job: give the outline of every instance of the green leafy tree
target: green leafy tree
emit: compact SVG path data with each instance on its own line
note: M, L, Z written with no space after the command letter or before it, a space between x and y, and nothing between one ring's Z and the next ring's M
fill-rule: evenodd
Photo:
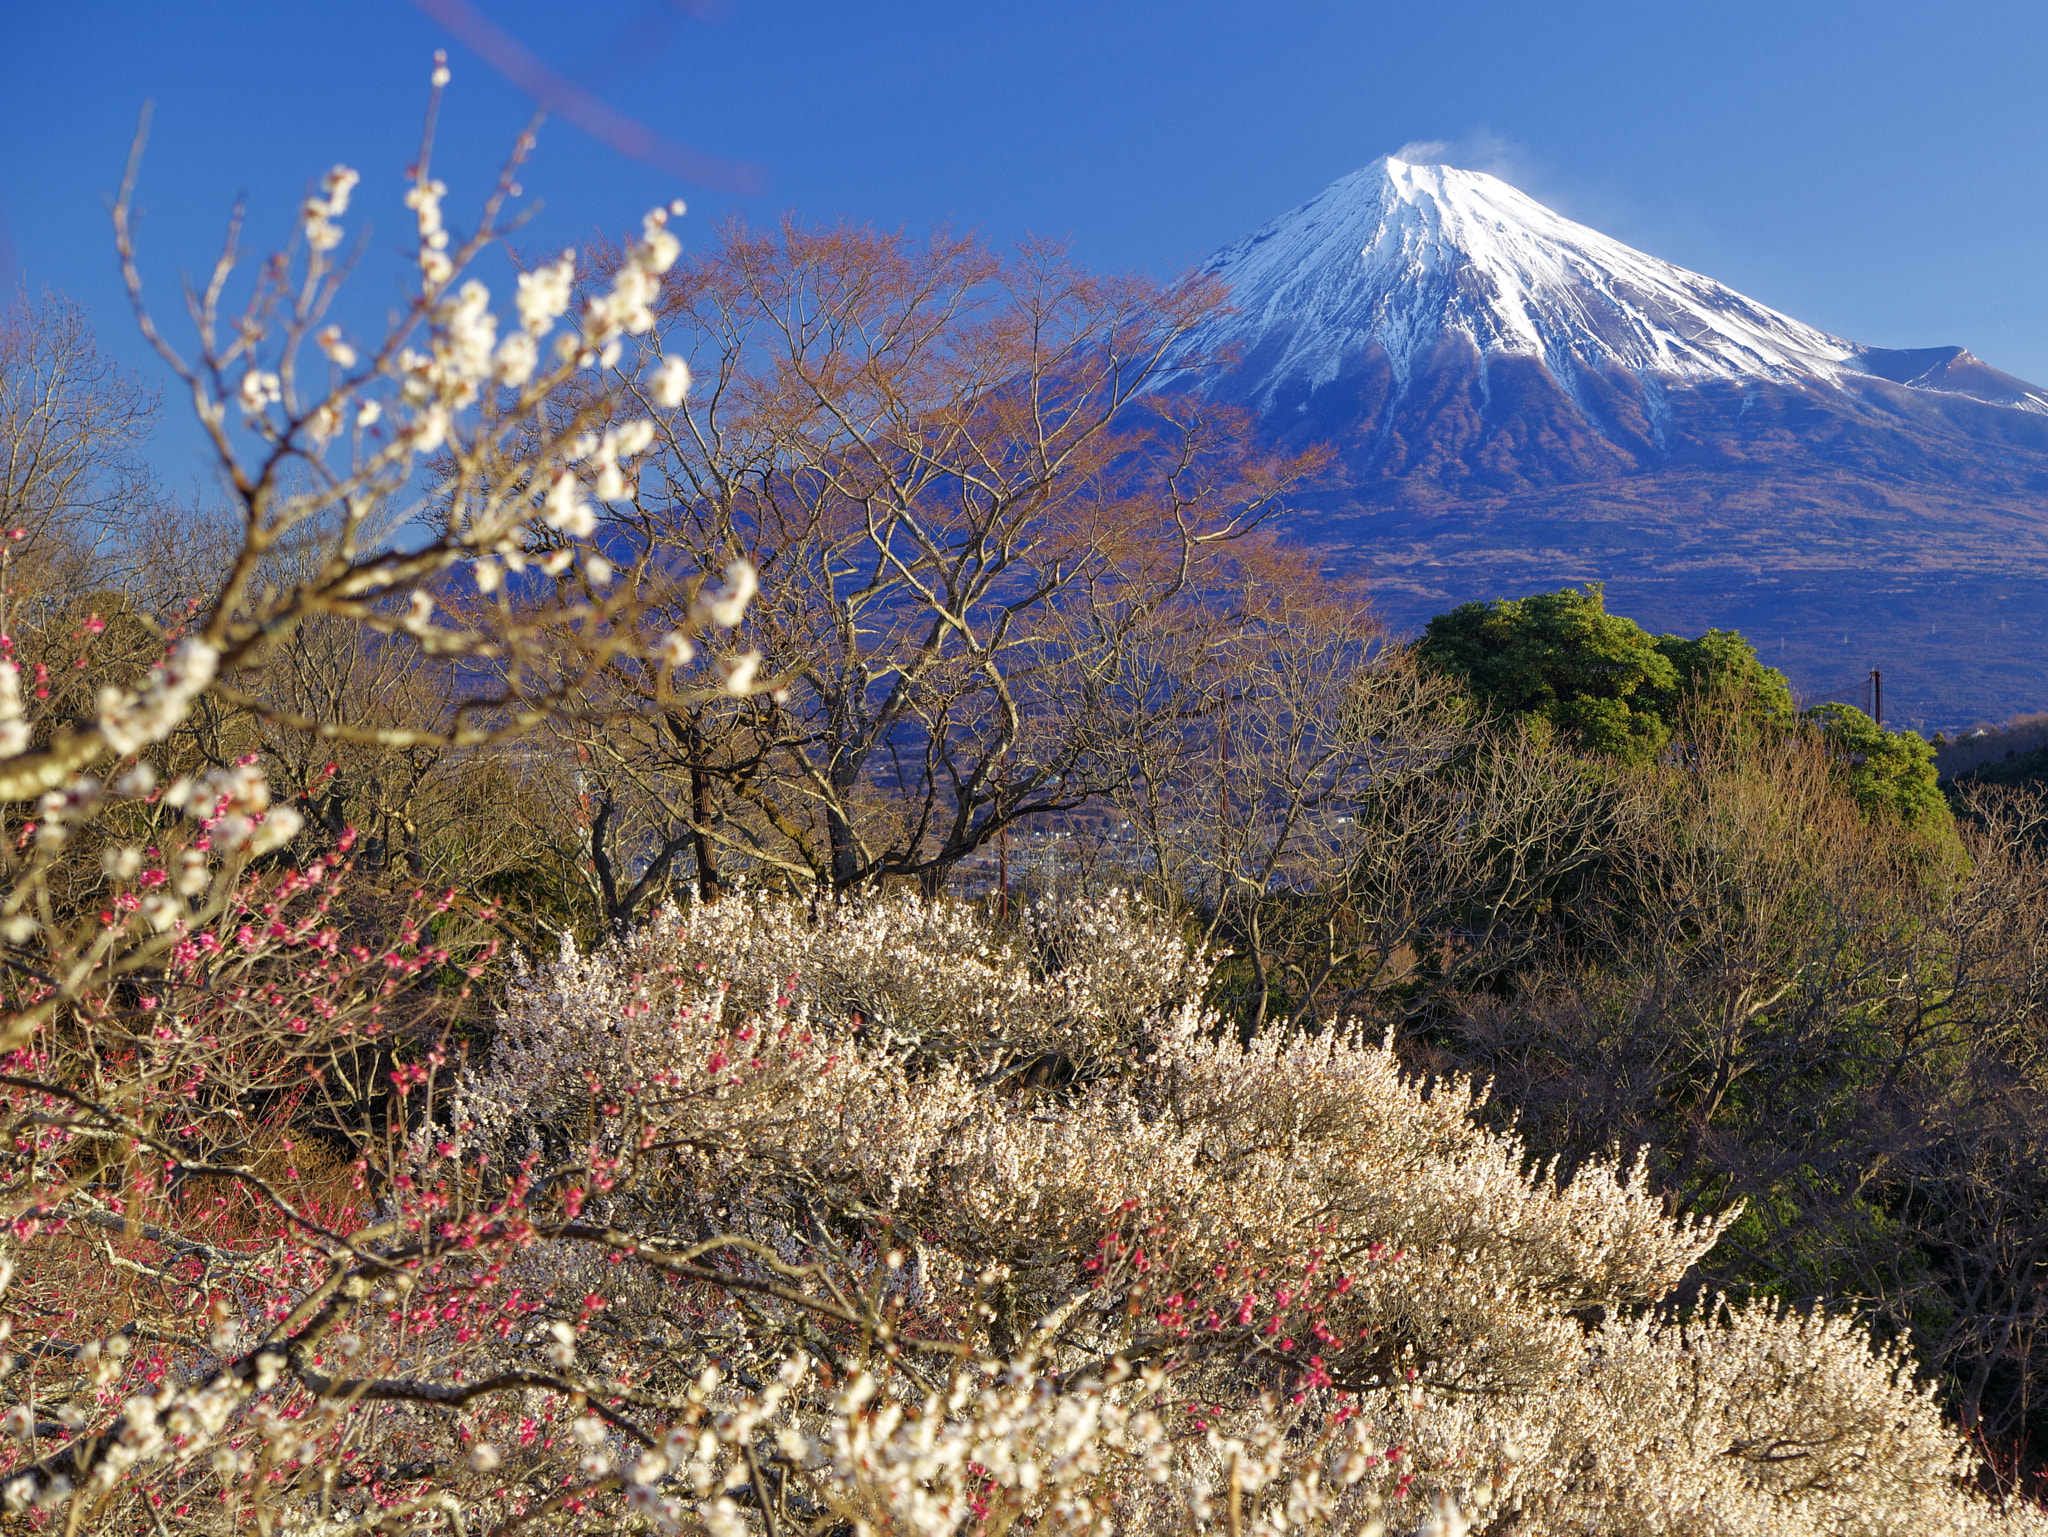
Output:
M1806 711L1803 718L1815 724L1846 769L1847 788L1866 815L1894 814L1912 828L1936 827L1950 820L1949 805L1939 789L1933 746L1913 731L1889 732L1852 705L1829 702Z
M1752 646L1737 632L1715 629L1696 639L1651 635L1633 620L1605 611L1603 584L1587 583L1583 590L1569 589L1522 598L1469 603L1431 620L1418 650L1424 660L1461 679L1492 709L1533 718L1570 737L1582 748L1630 763L1648 762L1669 740L1685 700L1717 694L1731 698L1748 717L1790 724L1794 713L1784 675L1761 664Z
M1739 632L1715 628L1692 640L1670 633L1655 638L1655 649L1671 663L1678 676L1677 690L1655 702L1668 725L1675 725L1681 706L1688 700L1722 700L1748 720L1786 727L1794 721L1795 709L1785 674L1762 663L1754 647Z

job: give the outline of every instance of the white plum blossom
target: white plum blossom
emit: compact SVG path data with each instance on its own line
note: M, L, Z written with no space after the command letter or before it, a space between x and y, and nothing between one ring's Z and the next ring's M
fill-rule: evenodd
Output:
M445 184L433 178L420 178L408 189L404 198L404 205L415 212L419 239L418 264L430 288L446 282L453 272L452 260L445 254L450 239L442 218L440 204L447 191Z
M210 876L204 852L195 848L188 848L180 854L179 873L175 882L176 889L180 895L189 897L197 895L205 890L210 882Z
M303 231L311 250L323 253L336 247L342 239L342 232L335 222L346 212L351 192L360 179L358 173L345 165L336 165L322 181L322 195L308 198L302 208Z
M637 494L637 487L621 468L620 459L629 459L641 452L651 443L654 433L653 423L638 419L605 433L593 442L587 433L571 449L572 458L591 461L597 468L596 493L600 499L613 502L630 499Z
M30 741L30 731L25 717L19 670L11 660L0 660L0 757L11 757L27 751Z
M493 365L493 375L500 384L516 388L525 384L533 374L538 362L538 351L534 338L522 329L508 335L499 343Z
M329 217L338 218L346 212L351 192L360 180L359 172L345 165L337 164L328 174L323 183L327 196L327 213Z
M478 401L484 383L494 378L509 384L523 383L531 371L530 339L502 350L497 348L497 320L490 310L488 288L472 278L434 308L427 352L407 347L395 358L402 398L414 411L404 430L405 445L415 453L434 453L450 438L456 416ZM359 412L359 424L368 425Z
M451 423L448 408L435 401L421 409L405 429L404 436L408 447L418 454L434 454L446 441Z
M242 377L237 393L238 404L245 415L257 416L281 400L281 383L276 373L250 368Z
M181 778L165 790L162 803L193 818L211 823L215 843L230 850L261 854L288 842L303 826L303 816L291 806L272 806L268 782L258 764L251 759L227 768L215 768L199 776Z
M568 309L574 285L576 253L572 250L564 253L556 262L518 275L515 303L524 329L529 336L536 338L544 336Z
M320 403L306 420L304 431L316 451L324 448L340 431L342 423L341 411L337 402L331 400Z
M644 335L656 324L652 306L660 294L660 276L672 267L682 251L678 238L666 228L670 210L658 207L644 217L642 238L629 242L609 293L592 298L586 306L582 324L587 345L598 350L596 360L610 367L619 354L610 345L623 335Z
M753 691L757 675L764 659L760 650L749 650L733 656L719 658L717 665L722 675L726 692L736 696L743 696Z
M691 605L690 618L701 628L711 626L731 628L741 623L747 608L759 591L758 573L752 563L742 558L728 563L723 574L723 588L701 590Z
M188 637L177 644L166 660L153 666L145 682L137 690L103 687L98 696L98 726L115 753L125 756L164 739L181 723L194 700L213 682L219 653L200 637Z
M51 789L42 796L39 805L41 818L36 830L36 840L39 846L52 849L59 847L69 838L69 822L84 819L99 801L101 789L99 781L90 776L81 776L64 789Z
M454 300L443 303L437 310L436 357L446 375L470 385L491 375L494 368L493 350L496 344L496 317L490 313L488 288L473 278L463 283Z
M586 537L595 531L595 512L583 497L581 487L573 471L564 469L557 472L544 497L542 511L543 521L551 527L575 537Z
M691 372L686 361L679 357L664 359L650 376L649 387L655 402L664 409L674 409L683 405L691 385Z
M358 359L355 349L344 340L339 326L330 324L315 333L315 341L323 353L337 368L348 369L353 367Z
M611 433L616 457L621 460L630 459L645 451L653 442L656 432L654 424L646 419L637 419L623 424Z

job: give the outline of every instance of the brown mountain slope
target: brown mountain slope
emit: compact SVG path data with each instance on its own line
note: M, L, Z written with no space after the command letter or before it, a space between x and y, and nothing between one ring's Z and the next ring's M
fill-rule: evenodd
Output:
M1370 570L1388 616L1411 627L1457 603L1597 579L1610 584L1610 605L1656 629L1743 628L1808 694L1841 696L1871 665L1885 669L1890 715L1935 729L2005 717L2048 700L2048 417L1873 377L1844 389L1715 380L1687 387L1619 375L1576 379L1576 401L1533 358L1495 358L1484 370L1475 351L1448 341L1401 396L1383 359L1300 401L1279 400L1263 421L1277 442L1330 441L1340 465L1292 534L1330 552L1334 564Z

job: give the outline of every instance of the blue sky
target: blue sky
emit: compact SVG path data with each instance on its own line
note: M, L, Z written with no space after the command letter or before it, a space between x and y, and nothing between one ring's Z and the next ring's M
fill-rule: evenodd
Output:
M338 160L363 170L350 227L375 226L362 292L389 295L403 228L399 179L415 144L430 52L445 45L455 72L437 160L459 217L530 110L530 100L438 21L466 9L661 143L757 168L764 190L750 196L676 178L557 118L525 181L548 205L531 230L539 248L629 228L652 203L688 197L685 239L722 213L840 215L919 229L946 219L1004 242L1026 232L1066 235L1090 264L1171 272L1300 201L1348 170L1412 141L1449 141L1447 160L1496 171L1564 212L1832 331L1878 346L1966 345L2008 371L2048 382L2048 7L2037 0L1717 0L1712 4L1595 0L1268 0L1230 5L1208 0L832 0L361 0L316 6L285 0L115 0L59 6L0 0L0 204L7 286L56 287L87 305L112 351L145 362L116 283L105 211L142 101L157 103L143 183L145 267L160 302L213 257L230 203L247 194L253 243L281 241L307 181ZM173 481L197 474L201 461L172 406L154 457Z

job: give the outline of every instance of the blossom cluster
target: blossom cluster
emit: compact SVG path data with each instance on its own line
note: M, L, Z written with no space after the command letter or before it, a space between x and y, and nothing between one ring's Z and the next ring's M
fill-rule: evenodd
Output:
M178 642L164 662L153 666L145 683L137 689L102 688L98 702L98 725L111 750L126 757L165 739L183 721L192 704L214 679L219 652L201 637L188 637Z
M437 1048L389 1068L394 1142L363 1148L337 1193L241 1184L218 1204L203 1191L232 1174L208 1138L249 1139L243 1106L272 1103L263 1135L298 1160L290 1085L358 1060L394 978L450 963L417 914L383 957L333 928L333 876L312 871L248 903L230 944L181 947L177 973L195 980L148 1048L171 1109L147 1159L118 1196L74 1186L11 1218L16 1275L0 1314L38 1330L36 1367L5 1379L17 1449L0 1472L0 1499L106 1529L225 1532L244 1510L276 1531L514 1529L541 1519L564 1532L1092 1532L1668 1534L1673 1537L2048 1533L2041 1513L1976 1495L1969 1453L1903 1358L1838 1317L1666 1299L1723 1223L1671 1218L1634 1168L1598 1164L1561 1183L1480 1122L1472 1085L1409 1076L1390 1047L1335 1029L1241 1040L1200 1004L1208 959L1128 897L1029 912L1013 927L965 905L888 896L833 908L749 893L674 914L591 955L569 948L514 987L488 1052L466 1068ZM121 1315L110 1268L82 1287L62 1265L94 1233L167 1305ZM85 1337L61 1343L11 1298L64 1284ZM101 1127L39 1097L45 1167ZM204 1341L162 1323L180 1307L212 1317ZM211 1076L231 1062L261 1068L224 1095Z
M720 1228L785 1267L844 1265L838 1292L895 1295L898 1339L959 1340L975 1358L932 1379L889 1365L856 1372L835 1393L727 1394L743 1432L692 1476L712 1530L752 1530L745 1507L717 1494L753 1484L738 1451L770 1420L816 1511L877 1531L967 1532L992 1514L1058 1530L1443 1531L1741 1533L2048 1531L2030 1510L1999 1511L1970 1493L1971 1459L1905 1361L1839 1318L1707 1303L1682 1318L1657 1307L1728 1221L1671 1218L1637 1167L1593 1165L1565 1183L1529 1169L1516 1139L1482 1129L1470 1085L1414 1080L1389 1047L1330 1030L1238 1041L1200 1003L1206 959L1127 898L1029 916L1019 933L999 933L977 909L902 897L831 909L745 895L664 918L603 953L563 955L515 989L490 1060L450 1097L450 1114L472 1157L529 1157L594 1099L593 1165L624 1168L637 1144L693 1147L662 1187L592 1184L579 1211L616 1225L654 1204L661 1227ZM817 1351L757 1319L736 1336L786 1383L811 1382ZM830 1260L802 1225L822 1208L860 1214L870 1252ZM621 1295L606 1316L637 1316Z
M506 166L478 224L465 235L450 225L447 188L422 154L402 195L416 231L412 302L381 342L356 342L329 315L348 264L334 259L359 174L337 165L301 207L302 250L279 254L265 267L248 311L224 326L209 307L199 315L205 368L195 370L167 350L166 359L192 386L222 461L236 465L240 443L227 429L230 403L267 454L301 457L320 468L289 492L272 474L245 464L237 474L264 505L248 509L266 544L317 525L342 559L321 590L299 589L293 602L368 618L361 600L374 592L409 600L435 575L466 565L481 592L508 607L524 589L504 579L534 569L555 578L580 565L617 637L649 595L614 586L612 560L592 544L603 503L631 499L637 479L630 463L653 442L654 424L630 413L635 399L673 410L690 388L687 364L662 357L650 337L664 280L682 254L670 221L684 210L679 200L651 209L608 271L570 251L536 263L520 257L510 322L499 317L490 285L474 273L479 256L512 234L503 207L521 194L514 173L533 143L527 136ZM531 649L537 628L501 611L496 624L434 625L425 614L394 622L437 653L463 651L503 661L507 651ZM373 519L384 534L427 509L443 536L402 559L367 536ZM327 361L324 388L299 363L309 341ZM758 662L718 679L728 692L749 692ZM208 633L226 668L240 659L211 626ZM434 490L421 500L416 477L430 464ZM432 74L437 98L450 73L439 59ZM568 618L580 620L592 611L570 603ZM116 219L126 241L126 205Z

